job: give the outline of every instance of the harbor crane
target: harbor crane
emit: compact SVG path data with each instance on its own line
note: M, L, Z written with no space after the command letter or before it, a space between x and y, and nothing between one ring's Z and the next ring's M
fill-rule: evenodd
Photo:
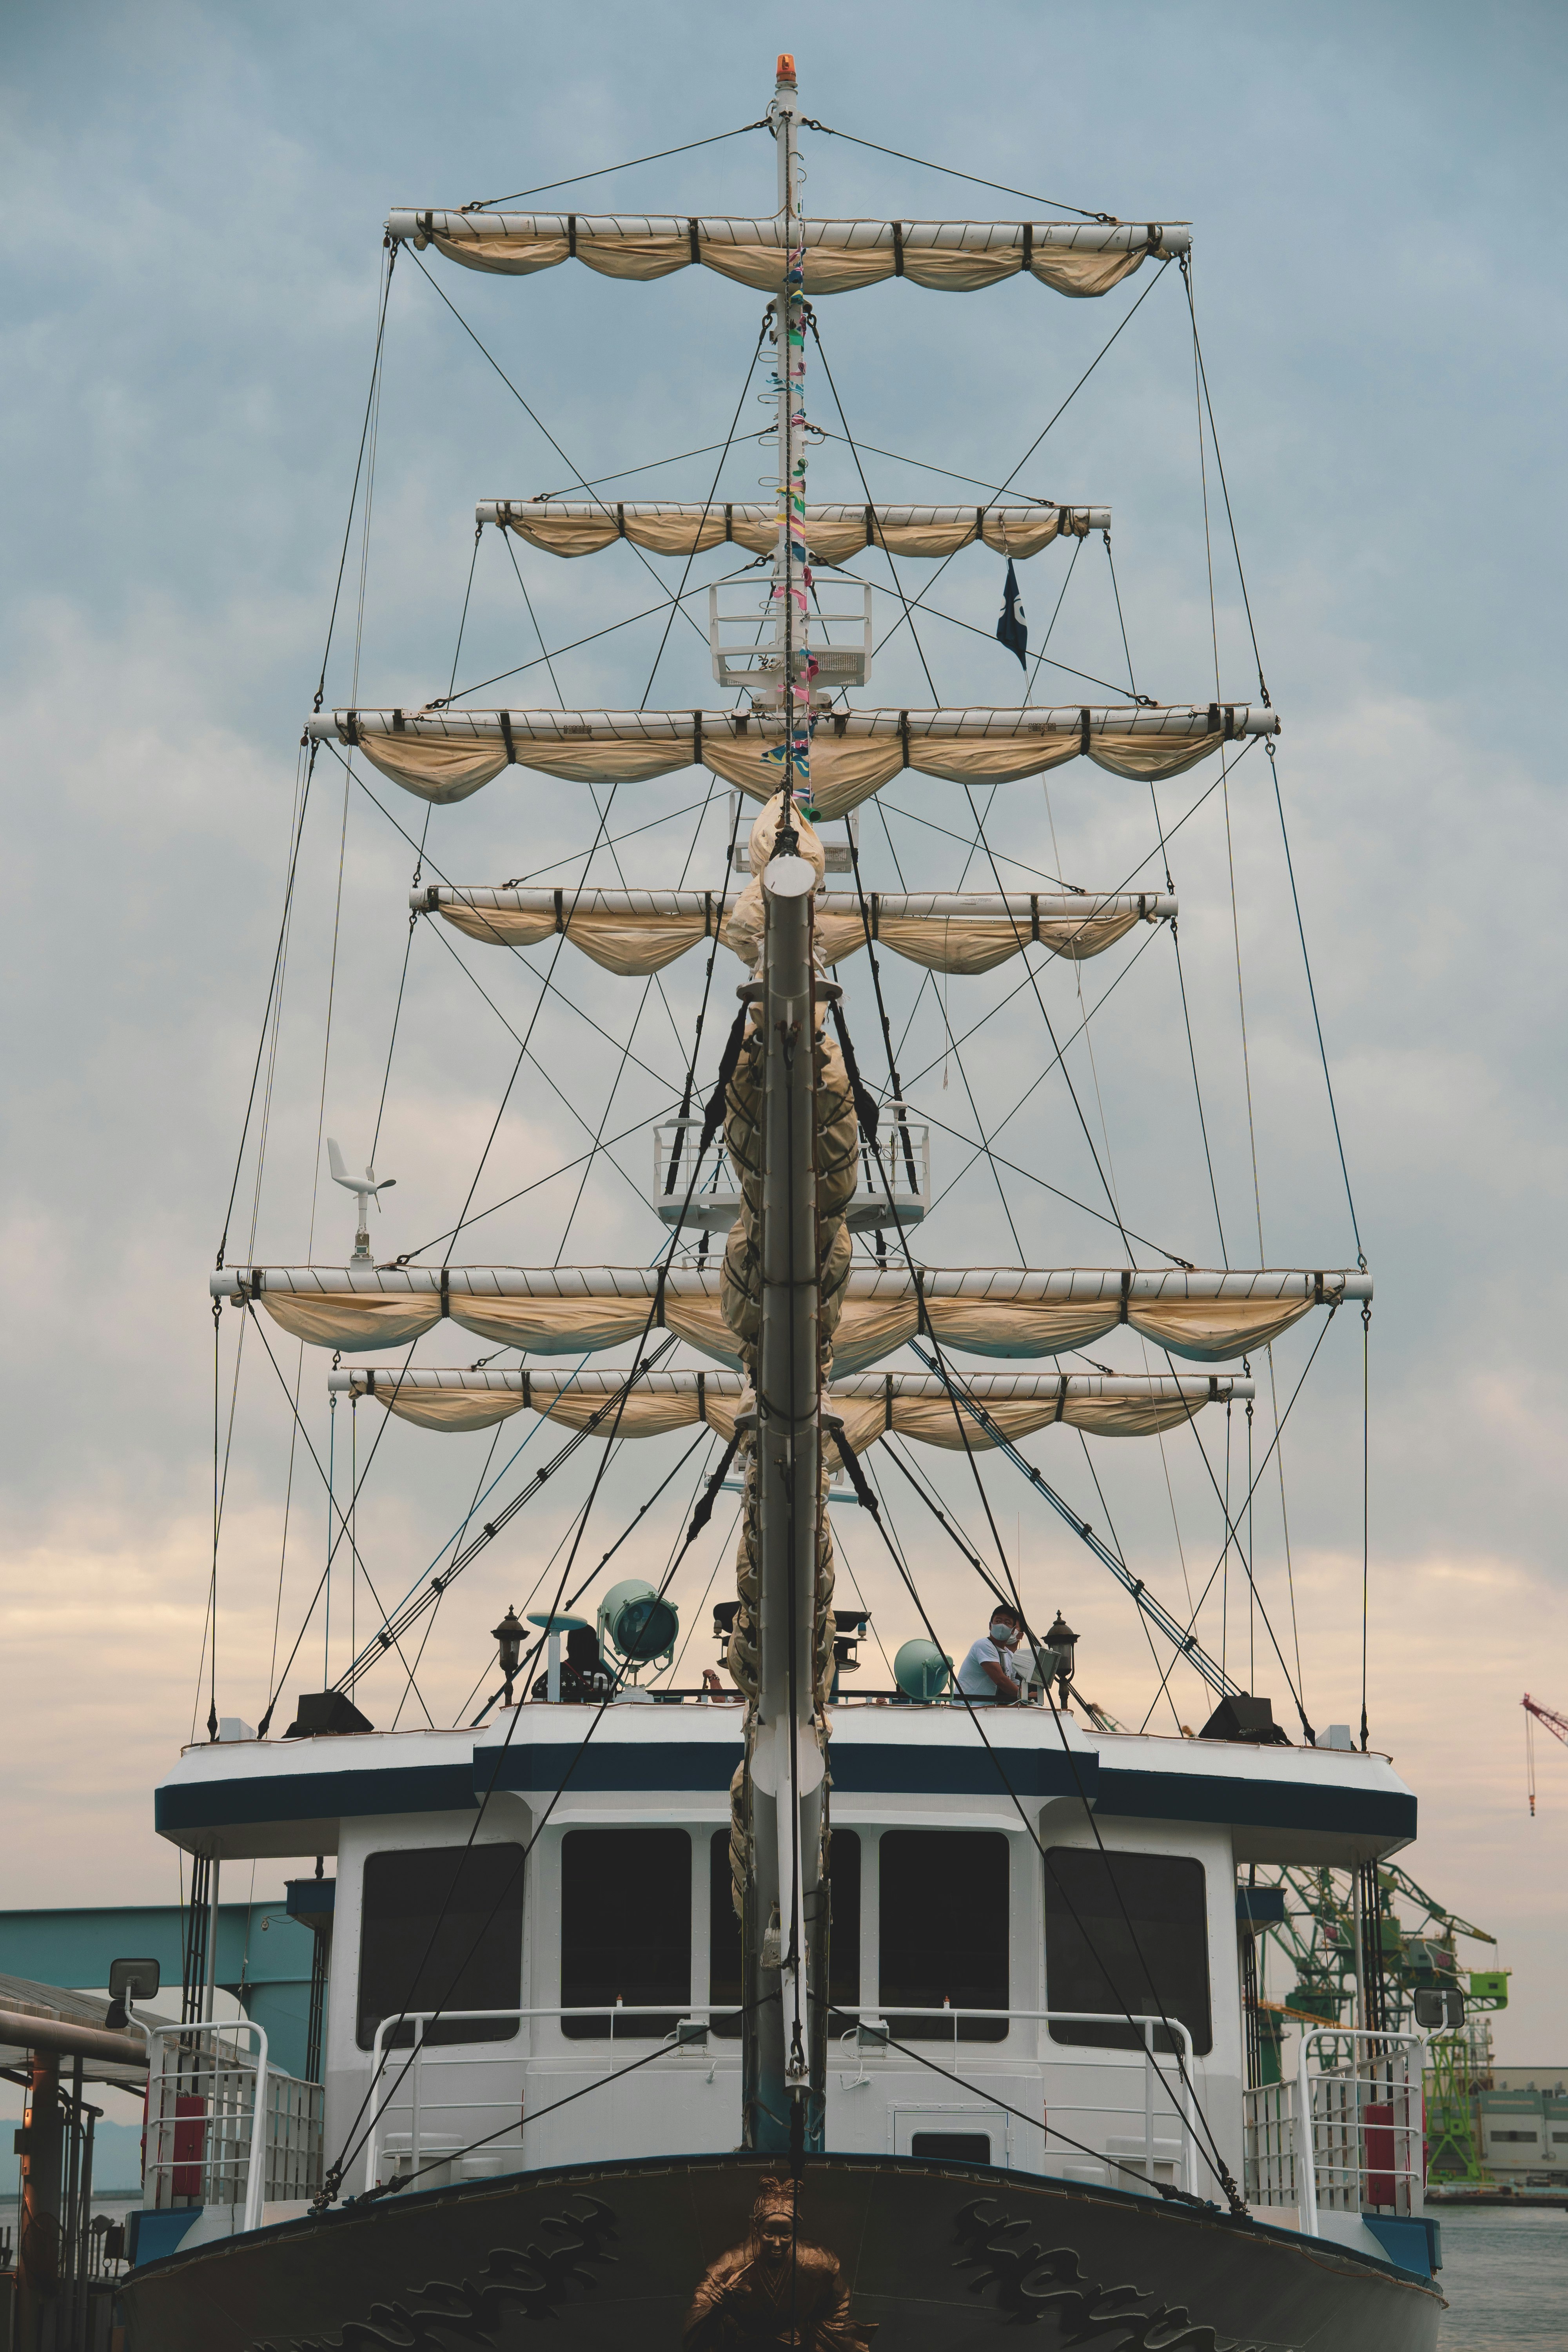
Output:
M1538 1721L1564 1745L1568 1745L1568 1719L1525 1693L1521 1703L1526 1714L1527 1785L1530 1812L1532 1819L1536 1812L1536 1783L1534 1741L1534 1723Z

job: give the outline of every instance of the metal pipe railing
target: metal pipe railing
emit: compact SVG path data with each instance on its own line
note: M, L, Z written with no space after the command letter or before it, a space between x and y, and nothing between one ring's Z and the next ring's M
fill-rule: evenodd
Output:
M377 2025L372 2045L373 2093L366 2144L366 2184L376 2184L382 2145L382 2127L404 2076L385 2085L386 2032L412 2025L416 2035L405 2071L410 2083L410 2152L413 2168L417 2171L424 2111L430 2107L448 2111L507 2108L510 2102L468 2098L434 2102L424 2095L422 2078L425 2064L469 2065L479 2063L460 2045L443 2057L429 2053L420 2028L438 2021L441 2024L489 2021L609 2017L608 2041L615 2042L616 2019L677 2016L676 2031L661 2037L676 2052L693 2045L681 2038L681 2025L700 2025L705 2034L713 2008L727 2014L724 2004L658 2003L630 2004L617 2001L572 2005L550 2004L462 2011L408 2011L384 2019ZM525 2067L531 2053L524 2051L512 2063ZM520 2139L525 2120L521 2099L518 2104Z
M862 2074L846 2090L874 2079L865 2073L864 2055L879 2047L896 2061L885 2021L888 2015L937 2019L952 2030L956 2065L960 2022L970 2021L1026 2024L1133 2025L1143 2032L1143 2048L1137 2053L1101 2049L1078 2058L1037 2052L1036 2063L1053 2071L1098 2071L1137 2063L1142 2076L1142 2098L1137 2106L1077 2099L1068 2102L1068 2114L1141 2119L1146 2178L1152 2188L1159 2155L1154 2126L1168 2119L1177 2129L1179 2187L1194 2194L1194 2133L1192 2112L1192 2035L1181 2020L1145 2015L1121 2018L1104 2011L834 2004L831 2014L855 2018ZM472 2044L428 2048L421 2030L428 2024L608 2017L613 2044L617 2020L678 2016L675 2030L662 2037L676 2056L705 2039L713 2014L726 2015L732 2005L710 2001L692 2004L545 2004L468 2011L412 2011L380 2021L372 2044L373 2093L366 2146L366 2185L376 2185L391 2136L385 2127L406 2078L410 2170L417 2173L429 2114L508 2111L510 2100L466 2096L447 2101L429 2097L423 2075L426 2065L495 2067L494 2058L475 2059ZM388 2084L386 2034L409 2027L416 2032L406 2066ZM1154 2036L1168 2028L1180 2041L1183 2070L1173 2089L1154 2047ZM517 2140L487 2140L495 2153L521 2152L527 2115L519 2094ZM431 2142L429 2155L458 2155L458 2147ZM525 2070L535 2053L523 2050L510 2063ZM1049 2137L1048 2112L1042 2107L1041 2130ZM1168 2105L1163 2114L1155 2104L1161 2093Z
M267 2032L253 2020L159 2025L138 2017L132 2021L147 2036L149 2067L147 2121L143 2162L143 2198L158 2210L180 2201L243 2206L243 2230L259 2228L266 2187L266 2126L268 2066ZM242 2047L242 2037L253 2037L250 2048Z
M1424 2187L1423 2043L1422 2036L1326 2026L1301 2033L1295 2081L1250 2088L1244 2094L1246 2189L1249 2201L1295 2205L1303 2234L1318 2235L1322 2211L1386 2210L1406 2215L1420 2211Z

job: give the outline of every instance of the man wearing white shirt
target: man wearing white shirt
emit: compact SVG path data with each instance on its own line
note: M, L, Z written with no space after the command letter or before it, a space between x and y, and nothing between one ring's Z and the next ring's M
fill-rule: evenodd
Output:
M1022 1635L1022 1622L1016 1612L1005 1604L999 1604L992 1611L988 1637L973 1643L960 1665L957 1678L959 1692L968 1698L1004 1705L1019 1703L1023 1692L1013 1672L1015 1654Z

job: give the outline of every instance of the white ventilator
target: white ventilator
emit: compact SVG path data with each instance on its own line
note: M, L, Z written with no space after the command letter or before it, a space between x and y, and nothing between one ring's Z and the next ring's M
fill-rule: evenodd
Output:
M353 1176L346 1171L341 1150L336 1140L328 1137L329 1166L331 1179L335 1183L354 1193L356 1201L356 1229L353 1263L368 1263L371 1257L368 1231L368 1205L384 1191L394 1188L396 1179L377 1180L373 1166L367 1164L363 1180Z

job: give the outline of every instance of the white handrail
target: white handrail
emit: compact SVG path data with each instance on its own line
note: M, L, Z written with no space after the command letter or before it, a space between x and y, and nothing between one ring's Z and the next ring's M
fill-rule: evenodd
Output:
M616 2017L657 2016L707 2021L715 2004L683 2003L627 2004L617 2001L571 2005L551 2004L458 2011L406 2011L379 2021L372 2044L373 2074L372 2115L366 2140L366 2185L374 2186L380 2154L381 2125L390 2107L395 2087L384 2085L383 2072L386 2057L385 2036L388 2029L416 2028L406 2071L413 2074L411 2160L417 2169L421 2104L420 2079L426 2044L418 2028L437 2021L442 2023L497 2020L609 2016L612 2021L609 2038L613 2042ZM677 2051L680 2046L677 2035L662 2036ZM454 2058L434 2063L473 2063L472 2059ZM464 2101L463 2105L500 2103ZM526 2063L526 2053L520 2053L517 2063Z
M1245 2094L1249 2168L1256 2167L1260 2185L1283 2189L1288 2155L1300 2226L1304 2235L1320 2235L1323 2197L1341 2210L1354 2189L1354 2210L1361 2210L1373 2179L1389 2179L1396 2210L1404 2199L1419 2210L1422 2183L1419 2143L1423 2130L1419 2103L1425 2044L1420 2034L1324 2025L1301 2032L1294 2084L1256 2086ZM1373 2165L1368 2161L1367 2136L1372 2129L1387 2136L1388 2158ZM1339 2099L1328 2089L1322 2115L1315 2094L1321 2086L1337 2086ZM1368 2124L1367 2110L1385 2103L1389 2113ZM1326 2135L1320 2190L1319 2127ZM1354 2161L1341 2160L1353 2136ZM1293 2091L1294 2114L1285 2103ZM1336 2134L1343 2136L1344 2145L1336 2148ZM1348 2063L1332 2063L1343 2052Z
M233 2162L246 2168L242 2228L247 2231L260 2228L266 2185L266 2100L269 2070L268 2034L256 2021L245 2018L229 2021L159 2025L141 2016L131 2020L145 2034L149 2051L149 2149L143 2167L154 2175L154 2204L157 2200L157 2176L166 2171L172 2176L181 2164L172 2153L166 2160L163 2154L165 2134L178 2127L178 2113L173 2122L163 2114L162 2087L166 2069L166 2046L172 2040L195 2045L211 2042L207 2062L216 2095L204 2097L204 2115L187 2120L202 2123L203 2132L200 2168L209 2185L215 2176L215 2151L217 2147L216 2083L226 2035L236 2037L230 2060L237 2074L255 2071L248 2137L242 2158L236 2147ZM254 2053L239 2050L238 2036L254 2036Z
M1414 2080L1420 2086L1424 2078L1425 2039L1420 2034L1329 2026L1301 2033L1298 2070L1306 2160L1297 2159L1303 2229L1317 2235L1319 2216L1315 2116L1311 2097L1311 2083L1344 2079L1321 2063L1323 2050L1336 2043L1371 2043L1373 2062L1400 2051L1405 2053L1404 2090L1408 2097L1414 2053ZM1394 2146L1392 2177L1415 2180L1419 2168L1411 2163L1408 2145L1401 2166L1397 2143L1402 2137L1407 2143L1422 2137L1422 2123L1400 2123L1392 2119L1375 2127L1387 2132ZM1361 2091L1372 2080L1354 2070L1348 2078L1356 2094L1355 2128L1360 2156L1364 2158L1366 2127ZM1354 2167L1359 2204L1370 2169L1363 2160ZM1308 2075L1309 2051L1318 2053L1319 2068L1316 2075ZM1350 2053L1353 2070L1356 2053Z
M955 2044L959 2021L971 2019L1025 2023L1130 2025L1142 2029L1143 2103L1142 2108L1073 2105L1073 2111L1106 2115L1142 2115L1147 2179L1152 2189L1155 2175L1154 2079L1168 2097L1179 2135L1181 2186L1190 2195L1194 2191L1191 2067L1194 2052L1191 2032L1180 2019L1143 2014L1128 2016L1100 2011L952 2009L910 2005L829 2003L832 2012L875 2025L888 2013L952 2021ZM366 2183L375 2186L383 2148L383 2130L396 2086L384 2081L387 2032L413 2026L415 2038L404 2073L410 2076L410 2164L417 2172L425 2108L505 2105L500 2101L426 2101L421 2084L427 2046L421 2028L431 2023L609 2016L613 2042L616 2019L658 2015L707 2025L713 2014L730 2014L727 2005L710 2000L701 2003L543 2004L466 2011L410 2011L380 2020L372 2043L373 2091L366 2146ZM1154 2051L1153 2035L1163 2029L1180 2037L1183 2065L1175 2093ZM1078 2058L1052 2057L1038 2063L1064 2068L1096 2068L1117 2062L1112 2051ZM456 2053L433 2063L472 2064L475 2059ZM678 2031L662 2038L677 2054L681 2047ZM514 2063L526 2065L530 2053L521 2053ZM519 2105L519 2132L527 2120ZM1041 2126L1048 2140L1048 2121Z
M1191 2032L1181 2019L1139 2014L1057 2010L1000 2010L935 2008L883 2002L874 2006L830 2003L832 2011L877 2025L888 2015L952 2019L956 2046L958 2021L964 2019L1034 2022L1135 2026L1143 2028L1145 2158L1151 2187L1154 2179L1153 2092L1155 2076L1170 2097L1171 2088L1153 2050L1153 2033L1163 2029L1181 2036L1180 2096L1172 2100L1173 2114L1179 2126L1183 2189L1194 2192L1191 2063L1194 2053ZM1094 2067L1115 2062L1108 2050L1093 2058L1074 2059L1052 2057L1039 2062L1061 2067ZM1084 2106L1083 2113L1131 2114L1136 2110Z

